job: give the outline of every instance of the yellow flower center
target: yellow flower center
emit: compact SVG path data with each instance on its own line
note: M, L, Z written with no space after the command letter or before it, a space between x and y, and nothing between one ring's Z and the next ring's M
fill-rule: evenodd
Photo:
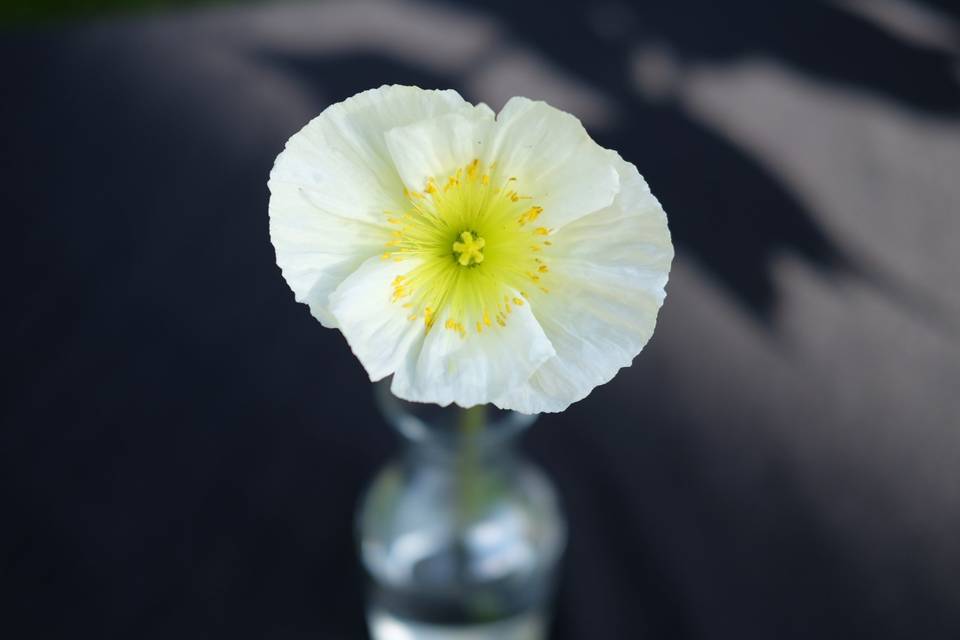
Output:
M549 291L543 281L549 271L545 260L551 244L546 238L552 230L533 224L544 210L517 191L514 176L498 182L494 165L485 169L477 159L441 180L428 179L422 191L404 190L410 208L400 212L386 211L388 222L395 227L383 258L411 262L411 270L393 279L391 300L409 310L409 320L422 320L428 333L437 322L465 338L471 330L481 334L485 329L505 325L514 307L523 305L529 287L533 286L545 293Z
M452 248L459 264L465 267L473 265L477 265L485 259L482 250L485 245L485 240L477 235L476 239L470 231L464 231L460 236L460 241L453 243Z

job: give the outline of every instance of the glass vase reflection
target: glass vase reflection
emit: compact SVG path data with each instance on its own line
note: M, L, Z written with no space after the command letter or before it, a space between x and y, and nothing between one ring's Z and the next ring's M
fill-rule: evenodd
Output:
M546 635L549 607L567 532L553 487L542 472L520 454L516 441L536 417L484 407L465 409L404 402L390 394L387 382L376 385L377 399L387 419L406 441L403 452L379 472L362 500L357 520L361 559L368 578L368 620L373 640L542 640Z

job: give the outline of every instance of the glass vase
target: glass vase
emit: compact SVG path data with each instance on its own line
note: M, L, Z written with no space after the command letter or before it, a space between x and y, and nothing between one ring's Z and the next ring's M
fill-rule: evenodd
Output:
M517 440L536 417L481 406L467 409L404 402L391 395L385 382L376 386L377 399L388 421L401 434L405 445L401 454L378 473L362 500L358 515L358 535L361 559L368 581L367 618L373 640L542 640L546 635L551 597L566 539L566 528L555 492L545 475L518 452Z

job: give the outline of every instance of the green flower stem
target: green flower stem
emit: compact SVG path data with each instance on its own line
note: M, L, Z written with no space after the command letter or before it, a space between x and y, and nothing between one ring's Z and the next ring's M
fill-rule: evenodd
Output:
M461 410L458 421L458 483L459 487L458 510L461 528L461 533L465 531L477 508L477 499L480 493L479 488L478 443L487 418L487 405L477 405L470 408Z

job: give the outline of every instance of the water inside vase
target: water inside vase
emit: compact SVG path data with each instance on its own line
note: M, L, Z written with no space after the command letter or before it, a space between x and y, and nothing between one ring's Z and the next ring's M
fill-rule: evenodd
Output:
M415 619L407 619L396 616L384 609L371 608L368 614L368 624L373 640L542 640L546 633L546 617L541 611L534 611L521 614L513 618L492 623L464 625L445 625L424 623Z

